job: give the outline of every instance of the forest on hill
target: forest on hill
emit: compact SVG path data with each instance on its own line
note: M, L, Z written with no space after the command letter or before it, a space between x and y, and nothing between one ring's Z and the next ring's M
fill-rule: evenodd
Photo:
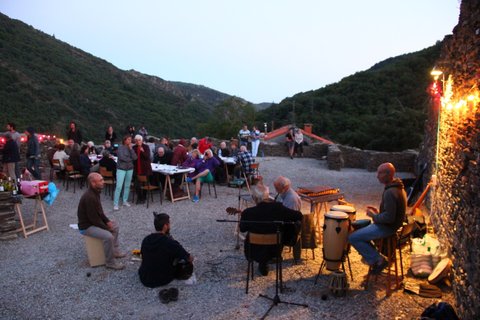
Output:
M120 70L108 62L58 40L21 22L0 14L0 111L2 123L13 120L20 131L31 125L39 131L64 136L69 122L74 120L81 129L85 138L99 143L103 138L106 126L111 124L122 135L127 125L145 126L150 134L157 136L169 136L173 138L208 135L221 139L235 137L244 122L250 127L254 124L263 130L263 123L267 123L269 130L288 124L295 124L300 127L305 123L312 123L314 133L339 143L366 149L396 151L418 147L422 140L424 123L429 102L429 97L426 90L431 80L429 73L439 55L441 43L414 53L407 54L385 60L366 70L347 77L338 82L319 89L296 94L276 104L263 104L255 105L238 97L234 97L200 85L168 81L132 70L128 71Z

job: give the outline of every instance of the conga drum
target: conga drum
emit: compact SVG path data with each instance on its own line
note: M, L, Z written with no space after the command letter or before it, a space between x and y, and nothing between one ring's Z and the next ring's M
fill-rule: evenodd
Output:
M356 221L356 210L353 206L345 205L335 205L330 208L330 211L338 211L347 213L349 217L350 222L352 222Z
M345 253L350 223L348 214L340 211L331 211L324 214L323 238L323 256L327 270L334 271L339 270Z
M360 229L367 226L371 224L371 220L369 219L360 219L353 222L352 223L352 227L353 231Z

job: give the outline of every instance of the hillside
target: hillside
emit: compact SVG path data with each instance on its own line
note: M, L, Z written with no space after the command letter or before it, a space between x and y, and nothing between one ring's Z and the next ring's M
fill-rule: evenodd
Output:
M269 124L273 121L276 128L293 122L302 127L304 123L312 123L314 133L339 143L366 149L389 151L399 151L412 148L418 148L423 138L424 126L429 99L426 89L432 80L430 73L440 53L441 43L420 51L391 58L376 64L368 70L346 77L339 82L320 89L297 94L258 113L256 118Z
M35 126L38 131L53 133L64 137L67 125L72 119L78 123L86 139L102 140L107 125L111 123L119 133L124 133L124 128L130 123L138 127L143 124L153 135L188 136L197 134L197 125L206 121L216 105L222 102L230 96L203 86L178 82L169 82L157 77L144 75L135 71L122 71L106 61L98 58L58 40L23 23L0 14L0 106L1 122L13 121L21 131L28 126Z

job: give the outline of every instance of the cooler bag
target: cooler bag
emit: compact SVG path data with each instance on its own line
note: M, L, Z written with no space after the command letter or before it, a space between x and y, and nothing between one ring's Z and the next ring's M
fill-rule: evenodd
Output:
M20 182L21 193L25 196L27 197L31 196L42 195L48 193L48 181L39 180L27 181L26 182L25 180Z

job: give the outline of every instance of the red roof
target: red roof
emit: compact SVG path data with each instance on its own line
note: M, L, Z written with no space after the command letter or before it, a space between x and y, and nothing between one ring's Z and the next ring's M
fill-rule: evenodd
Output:
M265 141L267 141L275 138L282 135L285 135L291 127L290 125L287 125L280 128L266 134L264 138ZM311 133L307 132L304 130L299 128L300 131L305 135L320 142L328 144L334 144L334 142Z

